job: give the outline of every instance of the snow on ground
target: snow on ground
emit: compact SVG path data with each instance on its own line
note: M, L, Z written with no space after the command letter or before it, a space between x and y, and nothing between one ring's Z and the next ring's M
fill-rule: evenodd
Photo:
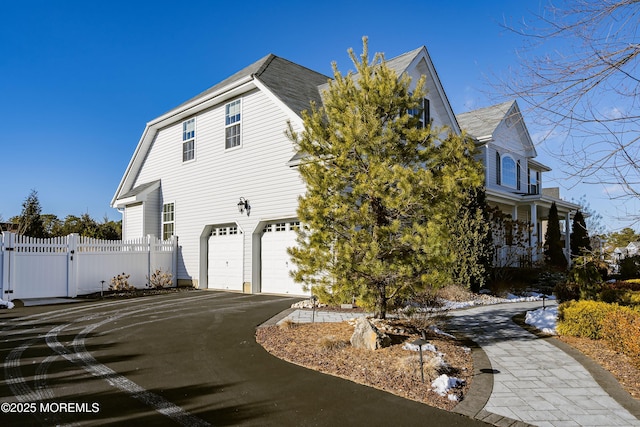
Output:
M445 374L442 374L437 378L433 381L431 385L433 390L441 396L448 395L449 400L457 401L458 399L457 395L453 394L448 394L449 390L457 388L464 385L464 381L454 377L450 377Z
M557 307L548 307L545 309L540 308L536 310L527 312L525 318L525 323L535 327L544 333L552 335L556 335L556 325L558 313Z
M1 299L0 300L0 309L10 309L14 308L14 304L13 303L9 301L5 301Z
M404 343L402 348L405 350L414 351L419 351L420 349L418 345L411 343ZM421 346L422 347L422 351L429 351L434 353L438 353L434 345L429 343L426 343Z
M503 298L495 296L484 295L480 298L469 301L458 302L452 301L443 301L443 308L447 310L452 310L483 305L490 305L504 303L526 302L537 301L542 301L543 299L550 300L555 300L555 296L550 296L535 292L528 292L522 295L516 295L509 293Z

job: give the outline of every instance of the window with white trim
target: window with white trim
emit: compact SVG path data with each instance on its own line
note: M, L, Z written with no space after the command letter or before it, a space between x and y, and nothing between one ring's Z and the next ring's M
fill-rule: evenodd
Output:
M503 155L501 159L501 184L509 187L516 188L517 184L517 172L516 163L512 157L508 155Z
M175 219L175 207L174 203L167 203L163 205L162 218L162 237L164 241L170 238L174 235Z
M539 194L540 187L539 182L540 184L540 173L541 172L530 169L528 169L528 176L529 180L528 187L528 193L531 194Z
M184 122L183 123L182 144L182 148L183 162L194 160L195 156L195 117Z
M241 145L241 100L239 99L225 105L225 149L237 147Z

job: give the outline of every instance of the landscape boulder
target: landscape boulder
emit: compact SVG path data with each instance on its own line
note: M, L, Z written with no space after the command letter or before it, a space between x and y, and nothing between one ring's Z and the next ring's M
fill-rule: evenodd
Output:
M372 350L376 350L380 348L387 347L391 344L391 340L388 335L382 333L374 326L371 323L366 317L359 317L356 322L354 332L350 340L353 347L358 348L362 348Z

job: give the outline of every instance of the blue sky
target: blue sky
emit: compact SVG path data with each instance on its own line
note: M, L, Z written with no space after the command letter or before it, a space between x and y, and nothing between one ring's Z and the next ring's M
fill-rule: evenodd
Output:
M0 205L0 214L5 220L20 213L22 203L32 189L37 190L44 213L52 213L63 219L68 214L79 215L88 212L94 218L120 219L120 214L109 205L146 123L267 54L272 53L330 76L332 60L345 72L352 68L346 51L351 47L360 53L364 34L369 37L369 52L384 52L387 59L423 45L427 47L456 114L495 103L488 81L516 65L515 49L522 45L522 40L499 25L504 22L520 22L540 10L543 1L404 1L396 4L386 1L319 1L311 2L277 1L268 2L172 1L64 1L0 0L0 148L2 152L3 190ZM613 220L619 212L597 186L580 186L565 190L568 182L548 176L544 186L560 186L566 200L584 195L612 230L626 224ZM539 160L555 168L560 166L539 147Z

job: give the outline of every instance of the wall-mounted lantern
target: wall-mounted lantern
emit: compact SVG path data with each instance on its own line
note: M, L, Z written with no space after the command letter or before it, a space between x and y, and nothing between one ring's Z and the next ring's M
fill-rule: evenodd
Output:
M247 201L244 197L240 197L240 200L237 205L238 209L241 214L245 212L245 210L248 217L250 214L251 207L248 200Z

